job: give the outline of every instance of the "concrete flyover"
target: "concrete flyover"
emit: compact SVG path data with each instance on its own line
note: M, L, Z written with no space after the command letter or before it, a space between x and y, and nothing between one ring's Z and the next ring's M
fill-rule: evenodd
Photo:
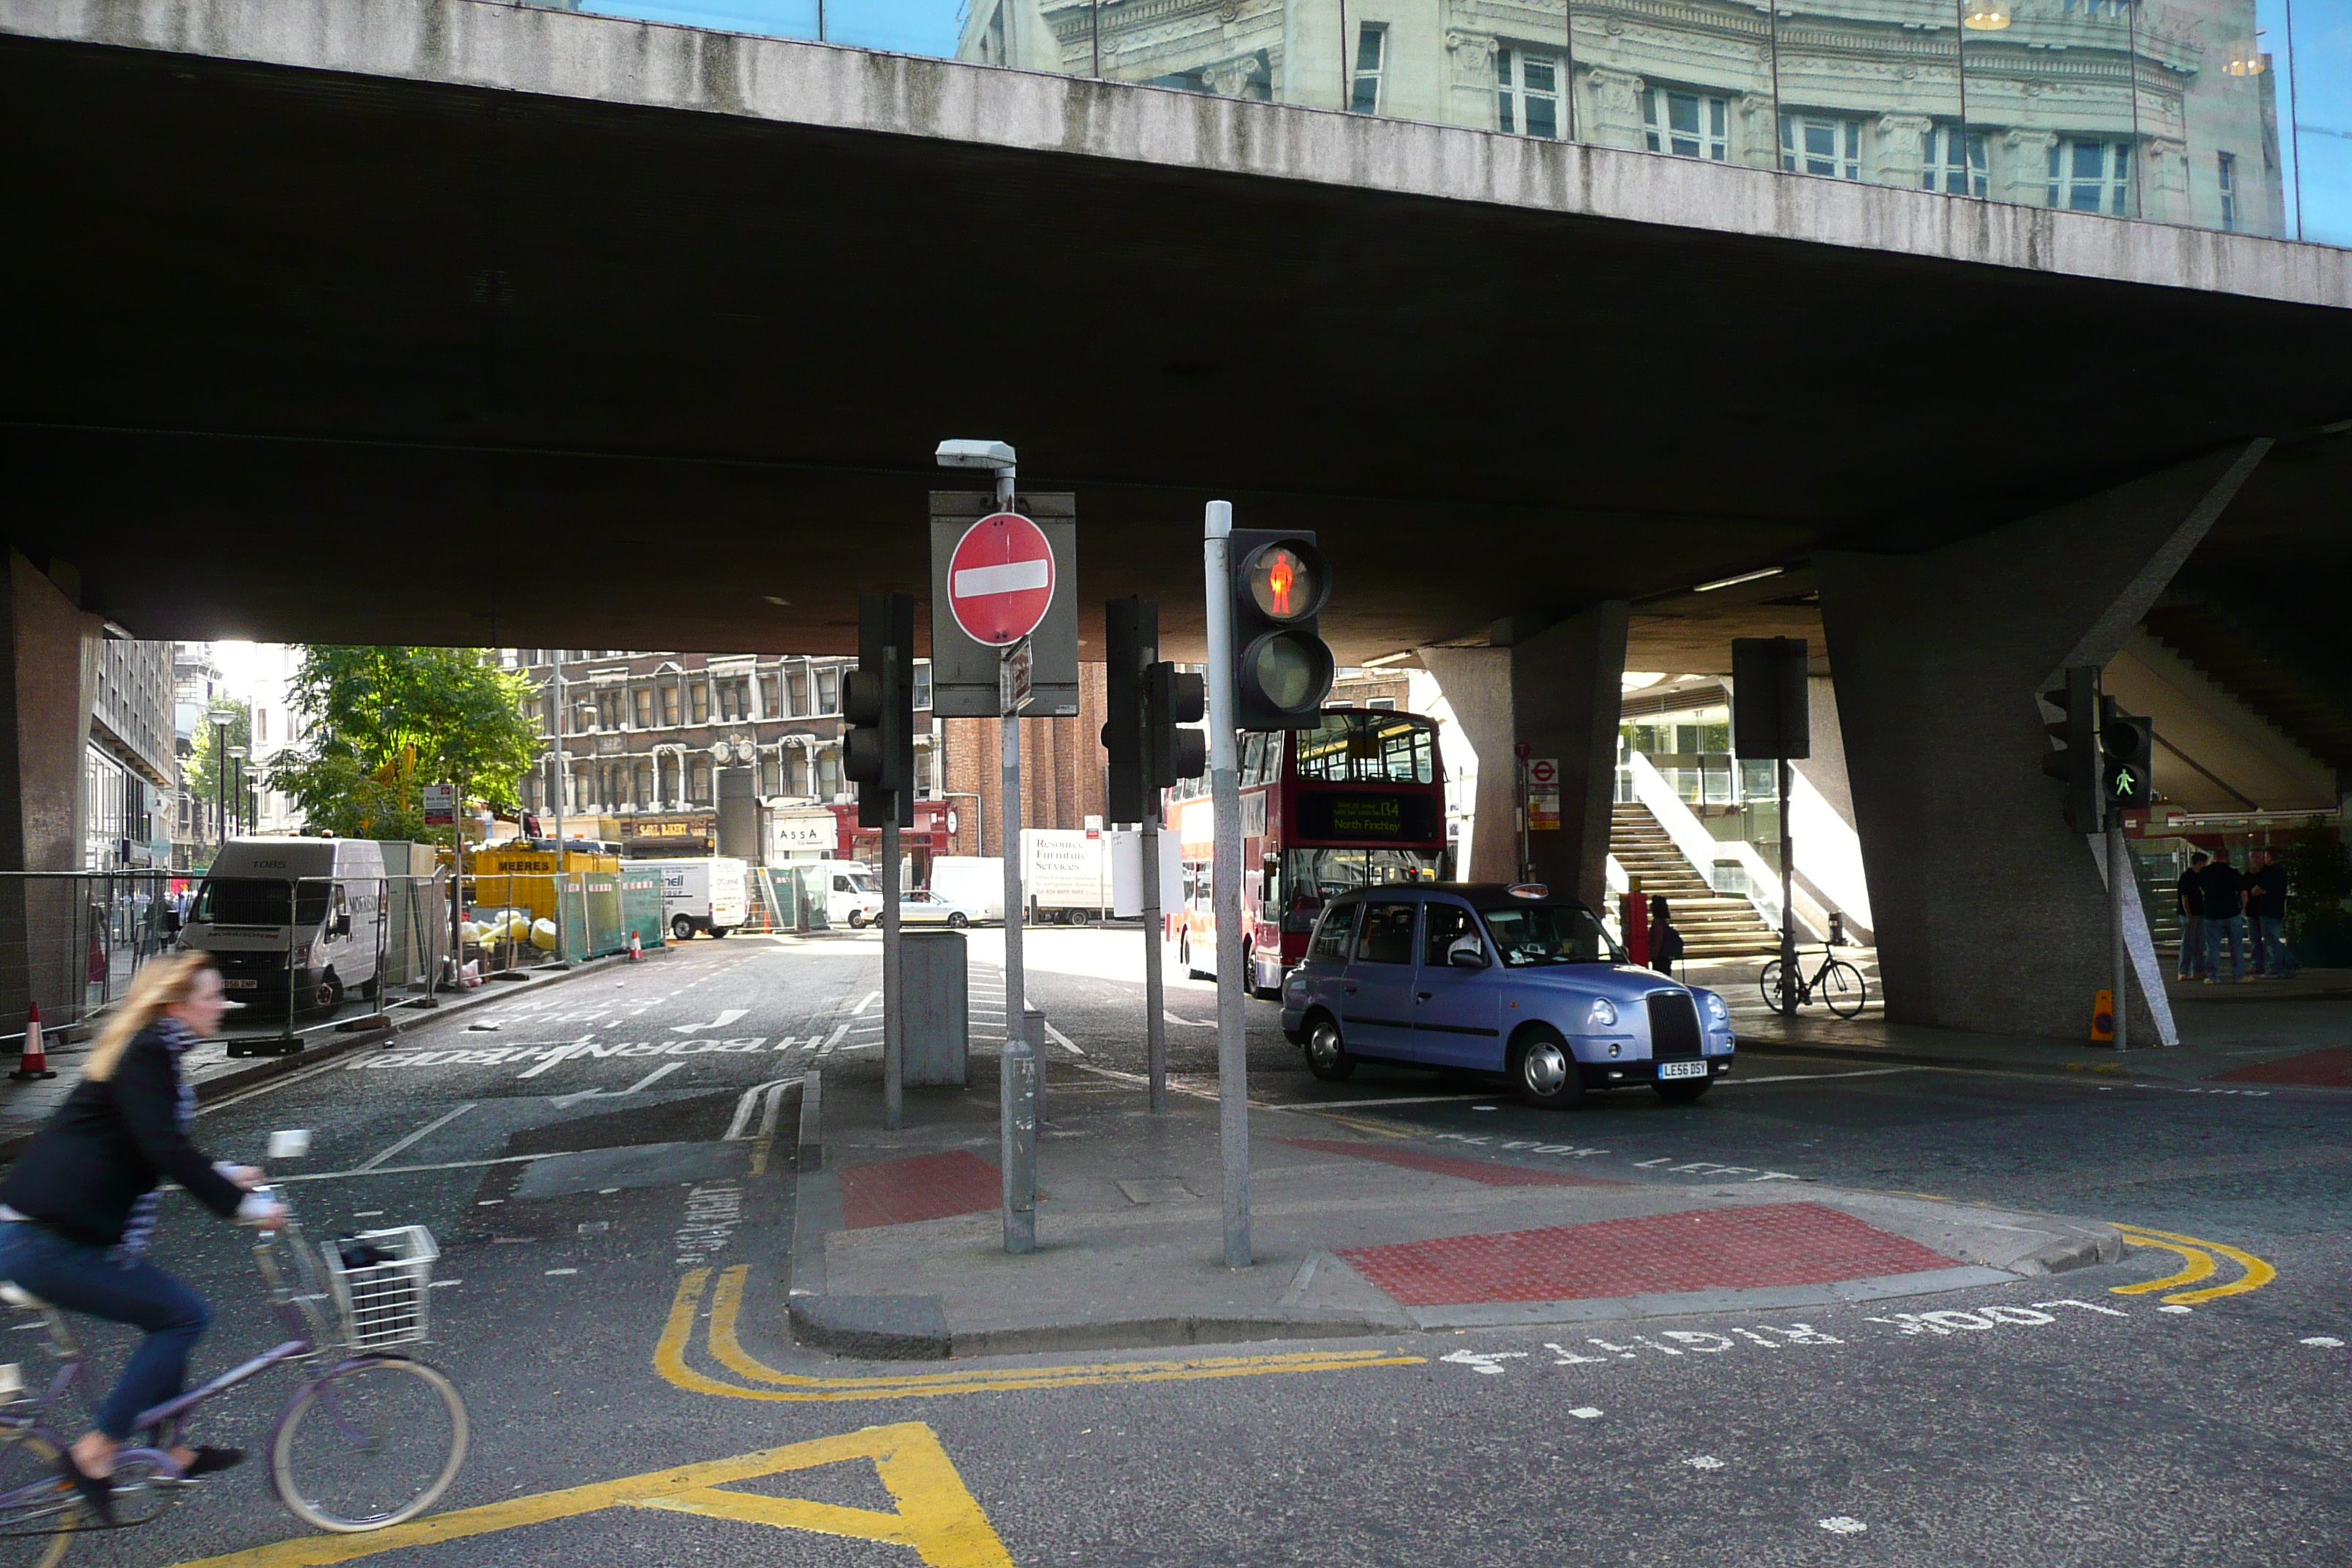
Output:
M464 0L0 0L0 132L18 150L0 430L20 601L47 582L142 636L845 651L854 591L920 583L930 447L948 434L1017 442L1025 484L1079 495L1081 606L1135 591L1160 596L1171 650L1195 652L1200 502L1227 496L1244 524L1319 528L1343 588L1326 624L1344 658L1443 644L1501 651L1449 661L1461 701L1564 760L1570 819L1548 875L1593 884L1619 668L1707 669L1733 632L1812 626L1829 652L1866 662L1874 703L1934 707L1951 683L2000 677L1953 734L1840 707L1866 856L1932 833L2009 845L1954 889L1916 878L1879 913L1906 983L1893 1016L2033 1033L2078 1010L2096 959L2053 958L1999 1000L1938 956L1963 889L1998 885L2027 908L2012 940L2075 948L2099 897L2091 857L2000 816L2044 784L1896 787L1906 756L2031 770L2042 661L2115 648L2171 577L2257 571L2326 611L2326 584L2352 579L2352 533L2333 521L2352 472L2352 255L2328 248L1479 132ZM1692 584L1767 565L1792 579L1700 605ZM13 645L20 689L50 642L26 618ZM1937 597L1938 574L1959 573L1977 617Z

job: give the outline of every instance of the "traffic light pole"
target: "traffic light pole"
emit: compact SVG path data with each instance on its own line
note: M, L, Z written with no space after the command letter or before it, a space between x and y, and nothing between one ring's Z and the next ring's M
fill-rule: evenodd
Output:
M883 966L885 1126L893 1131L900 1127L903 1116L904 1030L900 929L900 830L894 799L891 811L881 829L881 867Z
M1151 788L1148 804L1152 807L1141 824L1139 837L1142 884L1142 918L1146 937L1145 952L1149 1095L1149 1110L1153 1115L1164 1114L1167 1110L1166 1065L1167 1061L1163 967L1164 930L1161 906L1159 806L1160 792Z
M1219 1091L1225 1261L1232 1268L1252 1264L1248 1163L1247 1070L1241 906L1241 828L1236 763L1237 676L1232 646L1233 584L1227 562L1233 513L1229 501L1208 502L1204 529L1210 776L1214 818L1213 889L1217 963Z
M1793 839L1790 821L1791 763L1784 757L1777 761L1781 887L1780 973L1780 1011L1784 1016L1795 1017L1800 992L1799 963L1793 923Z
M2113 1046L2120 1053L2127 1048L2128 966L2126 935L2126 898L2136 896L2121 812L2109 811L2107 853L2111 901L2111 955L2113 999Z

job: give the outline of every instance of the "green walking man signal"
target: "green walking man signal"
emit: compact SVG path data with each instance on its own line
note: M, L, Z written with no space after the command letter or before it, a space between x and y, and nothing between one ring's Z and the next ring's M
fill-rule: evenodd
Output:
M2153 729L2151 719L2121 714L2113 698L2104 699L2099 742L2104 768L2105 799L2115 807L2143 807L2153 804L2152 767Z

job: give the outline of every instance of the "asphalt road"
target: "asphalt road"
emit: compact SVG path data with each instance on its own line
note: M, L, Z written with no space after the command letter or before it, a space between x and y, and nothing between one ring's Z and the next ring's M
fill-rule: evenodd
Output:
M218 1156L251 1156L274 1127L310 1126L317 1142L291 1191L314 1235L423 1222L443 1245L431 1358L457 1379L474 1416L475 1449L442 1512L506 1505L463 1539L346 1538L341 1556L269 1545L301 1534L250 1463L145 1530L79 1542L68 1562L137 1565L369 1561L401 1568L493 1564L1488 1563L2338 1564L2348 1556L2347 1297L2346 1095L2322 1089L2222 1094L1938 1070L1885 1071L1749 1054L1738 1079L1691 1108L1633 1093L1573 1113L1576 1139L1649 1160L1774 1169L1801 1179L1969 1198L2121 1222L2228 1245L2277 1268L2270 1284L2175 1311L2110 1288L2178 1272L2182 1257L2151 1246L2112 1267L1889 1305L1642 1323L1638 1331L1497 1331L1342 1342L1360 1362L1297 1371L1290 1346L1244 1347L1200 1377L1139 1352L1030 1358L1059 1371L966 1388L931 1369L888 1390L779 1381L875 1374L797 1352L780 1331L779 1274L788 1253L790 1103L762 1090L831 1054L877 1047L878 942L869 938L791 945L735 937L412 1030L405 1039L205 1110L200 1138ZM1034 935L1031 993L1066 1038L1057 1070L1139 1071L1139 994L1120 935ZM1475 1082L1370 1068L1338 1090L1309 1079L1254 1003L1253 1089L1262 1099L1422 1100L1380 1112L1476 1139L1559 1126ZM206 1373L275 1341L240 1235L173 1199L157 1254L204 1289L219 1315L198 1363ZM740 1352L756 1374L714 1392L663 1365L664 1335L708 1333L691 1303L672 1321L682 1280L748 1265ZM1177 1082L1203 1084L1213 1071L1211 989L1177 979L1169 995ZM257 1445L292 1380L281 1372L215 1405L200 1436ZM996 989L987 933L974 935L976 1003ZM771 1102L785 1121L777 1147L759 1136ZM730 1469L676 1469L782 1448Z

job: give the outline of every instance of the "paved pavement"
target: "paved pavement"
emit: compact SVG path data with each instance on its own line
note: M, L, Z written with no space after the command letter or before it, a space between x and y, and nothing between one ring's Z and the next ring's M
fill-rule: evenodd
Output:
M1744 1055L1740 1076L1691 1108L1630 1094L1566 1115L1521 1110L1477 1083L1368 1068L1345 1086L1316 1084L1253 1005L1254 1093L1297 1142L1261 1137L1265 1160L1329 1164L1483 1204L1573 1204L1603 1193L1636 1222L1744 1167L1788 1173L1759 1201L1696 1206L1757 1224L1834 1189L1869 1200L2063 1213L2127 1227L2122 1260L1923 1297L1529 1326L1402 1327L1349 1337L868 1363L793 1344L783 1310L793 1281L796 1087L813 1065L846 1085L871 1054L879 952L871 939L783 943L735 937L482 1007L206 1105L201 1136L220 1155L251 1154L273 1126L311 1126L317 1149L291 1188L318 1233L421 1221L443 1242L430 1358L450 1369L473 1409L477 1445L440 1517L404 1531L307 1545L249 1465L144 1531L78 1543L69 1560L137 1567L378 1561L401 1568L578 1564L1423 1563L2336 1564L2351 1522L2347 1179L2344 1091L2299 1084L2126 1079ZM1137 988L1100 932L1040 935L1031 988L1059 1029L1054 1088L1138 1066ZM218 1309L199 1363L210 1372L270 1342L241 1236L174 1200L157 1247ZM1318 1142L1613 1179L1629 1186L1480 1182ZM1180 981L1170 991L1183 1081L1210 1082L1209 992ZM257 1443L289 1382L282 1374L226 1402L202 1436ZM1079 1145L1153 1136L1141 1112L1045 1147L1045 1183ZM1532 1260L1556 1271L1613 1267L1608 1249L1560 1243ZM1169 1225L1213 1262L1216 1208ZM1609 1150L1607 1156L1537 1156L1515 1141ZM935 1178L951 1198L979 1179L959 1160ZM831 1137L841 1170L866 1134L845 1125ZM921 1153L992 1159L992 1147L945 1142ZM2343 1004L2314 1001L2324 1027L2345 1028Z

